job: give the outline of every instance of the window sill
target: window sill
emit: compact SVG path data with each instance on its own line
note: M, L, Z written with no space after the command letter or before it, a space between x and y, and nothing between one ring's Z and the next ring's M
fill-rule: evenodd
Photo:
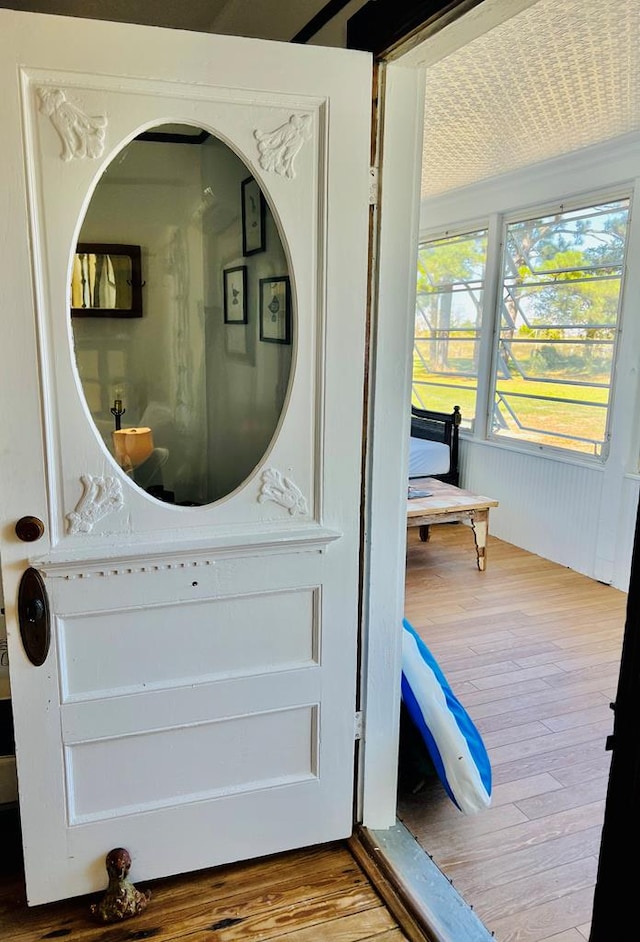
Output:
M460 433L460 441L475 446L480 446L498 450L512 452L523 456L572 465L602 473L605 467L606 459L598 458L591 458L581 455L572 455L565 453L556 453L536 446L530 447L508 442L476 438L470 435L464 435Z

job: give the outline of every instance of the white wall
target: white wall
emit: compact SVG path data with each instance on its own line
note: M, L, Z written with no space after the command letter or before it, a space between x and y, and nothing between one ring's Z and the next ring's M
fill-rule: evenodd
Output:
M550 451L537 453L500 442L488 442L464 432L461 453L462 486L497 498L501 505L491 513L491 531L500 538L626 591L628 585L640 483L639 466L640 438L640 214L632 210L622 311L622 329L614 383L609 454L605 462L556 456ZM633 200L640 196L640 135L630 135L470 187L424 201L421 206L421 237L461 226L488 224L500 214L607 189L628 188Z
M209 494L211 500L224 496L237 487L254 469L265 453L273 437L288 391L295 337L295 322L293 344L277 344L260 341L260 316L259 281L264 278L288 276L289 268L282 240L269 206L265 204L265 250L245 257L242 253L241 206L241 182L251 174L241 161L227 148L215 141L203 147L203 189L209 186L215 191L213 202L203 217L205 255L210 260L205 292L209 470ZM247 324L225 324L223 314L223 270L245 265L247 272Z
M199 147L135 141L116 157L96 188L81 229L79 241L132 244L142 246L143 310L142 318L73 318L73 327L79 371L86 384L93 356L98 358L101 411L91 410L108 447L113 421L108 412L112 398L121 398L127 411L121 422L123 426L151 425L156 446L168 448L169 458L164 471L166 480L176 480L185 465L188 469L183 476L183 493L175 497L180 500L203 491L203 447L202 416L198 403L203 402L204 363L203 358L203 283L201 233L188 223L201 200Z

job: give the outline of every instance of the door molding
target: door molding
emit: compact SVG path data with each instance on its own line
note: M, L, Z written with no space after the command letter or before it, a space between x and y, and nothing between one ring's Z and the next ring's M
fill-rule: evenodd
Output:
M215 565L216 560L256 556L326 552L329 546L342 538L343 533L318 526L313 526L297 531L276 530L258 533L244 533L200 541L191 540L183 548L176 548L175 542L157 545L140 544L135 552L121 551L92 555L90 551L82 553L82 557L74 560L70 554L50 554L46 556L31 558L28 563L49 578L73 579L95 575L108 577L120 575L165 570L195 568Z

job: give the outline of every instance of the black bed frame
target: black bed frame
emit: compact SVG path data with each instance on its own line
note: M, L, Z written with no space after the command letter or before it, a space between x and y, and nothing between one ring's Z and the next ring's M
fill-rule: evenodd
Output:
M448 473L435 475L433 477L455 486L459 486L459 428L461 421L461 414L459 406L455 405L452 413L446 413L430 410L421 409L412 405L411 410L411 436L418 438L444 443L450 448L450 467Z

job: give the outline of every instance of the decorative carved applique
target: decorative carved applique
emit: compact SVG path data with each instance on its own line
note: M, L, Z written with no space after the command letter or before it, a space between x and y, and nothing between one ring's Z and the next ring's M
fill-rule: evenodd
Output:
M262 475L262 483L258 501L263 502L267 500L272 500L288 510L290 515L303 514L308 514L307 501L300 490L291 479L283 476L281 472L274 468L267 468Z
M74 510L67 515L69 534L90 532L95 524L102 518L110 513L122 509L124 502L121 484L117 477L84 475L80 478L85 492Z
M62 159L67 161L74 157L79 158L97 158L103 154L107 117L103 115L97 116L88 116L78 106L67 100L65 92L57 88L42 86L37 91L40 102L40 110L49 117L63 144Z
M311 114L295 114L290 117L288 122L270 132L254 130L254 136L258 142L259 158L260 165L264 170L271 171L290 178L295 177L294 160L305 140L311 136Z

